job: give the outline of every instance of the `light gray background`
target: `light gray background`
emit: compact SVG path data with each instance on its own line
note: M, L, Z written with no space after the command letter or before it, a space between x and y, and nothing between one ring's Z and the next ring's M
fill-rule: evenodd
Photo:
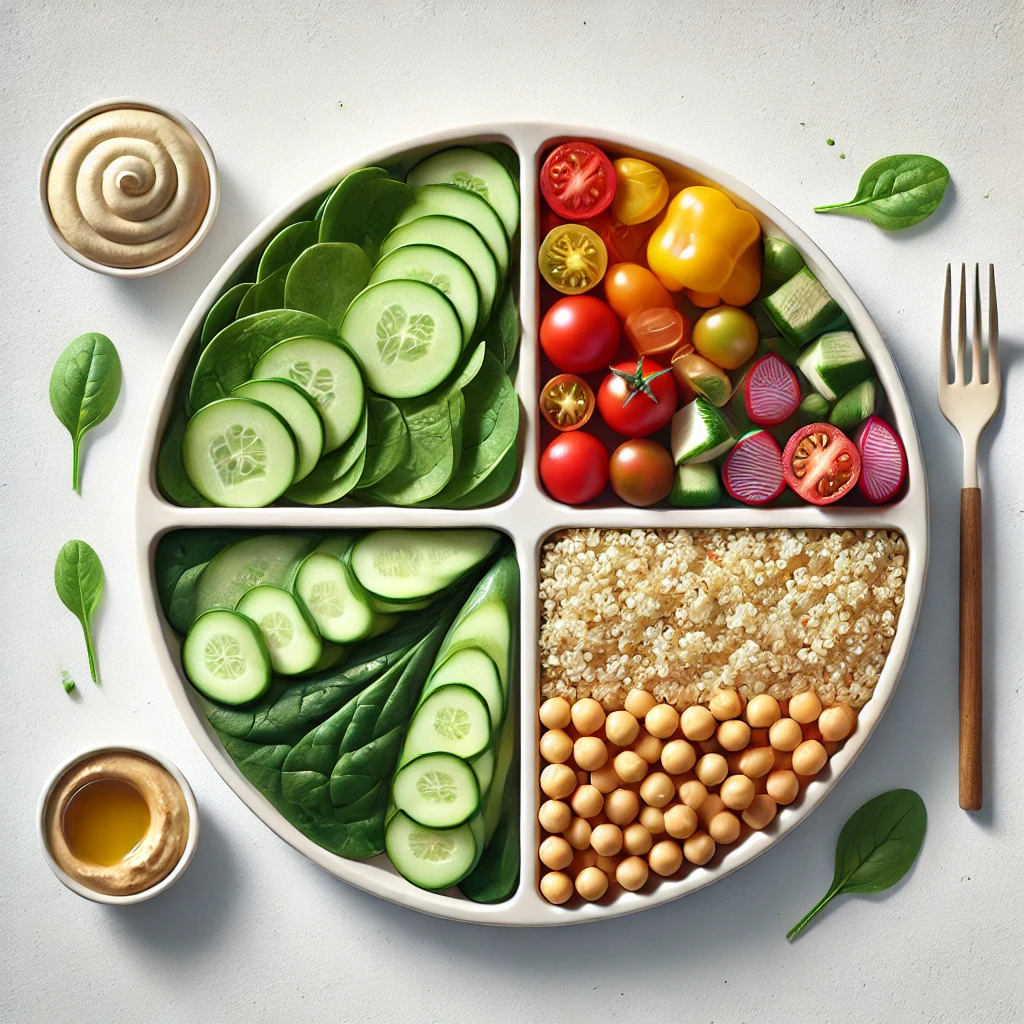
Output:
M1007 2L685 3L383 2L5 3L0 4L2 395L0 399L0 544L6 626L0 659L0 800L3 846L0 1019L14 1021L531 1021L582 1020L1008 1022L1024 1014L1020 940L1024 913L1020 623L1024 505L1019 439L1024 423L1020 363L1024 334L1024 204L1020 177L1024 8ZM333 167L392 141L446 125L505 119L564 120L629 131L698 155L738 176L796 220L823 246L869 307L901 367L921 433L931 488L932 561L921 623L898 696L865 753L810 822L747 869L685 900L626 919L568 930L510 931L439 922L367 896L320 872L267 830L230 792L193 745L159 677L140 612L131 533L139 437L168 348L197 295L235 246L268 212ZM105 96L135 94L178 107L202 128L218 157L225 195L211 236L183 266L152 279L119 283L76 267L48 239L36 203L37 160L53 129L82 106ZM121 911L90 904L60 887L38 853L33 820L38 789L57 762L78 747L105 740L148 743L167 753L192 781L203 815L202 841L192 867L171 894ZM956 807L957 440L935 405L936 337L945 261L992 261L998 266L1005 360L1005 408L984 443L986 578L986 811L970 817ZM918 864L900 887L878 897L841 899L792 947L783 932L829 885L834 840L845 818L865 799L897 784L920 790L929 808L929 832ZM86 444L83 496L70 492L70 441L47 407L51 363L66 342L87 329L108 333L123 355L125 384L116 413ZM865 165L891 152L929 152L948 163L954 183L939 215L895 237L859 221L815 216L812 205L851 197ZM97 624L103 688L90 684L78 623L60 606L51 584L54 554L69 536L86 538L103 557L109 587ZM66 698L58 682L61 664L79 681L79 696Z

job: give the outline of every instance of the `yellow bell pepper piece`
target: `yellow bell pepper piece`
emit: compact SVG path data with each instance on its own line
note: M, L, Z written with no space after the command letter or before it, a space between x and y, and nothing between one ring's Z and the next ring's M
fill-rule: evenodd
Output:
M760 227L754 215L739 209L723 192L708 186L691 186L678 193L670 203L663 219L650 238L648 245L648 265L666 288L675 292L686 289L710 299L712 295L731 305L743 305L753 300L759 290L761 274Z

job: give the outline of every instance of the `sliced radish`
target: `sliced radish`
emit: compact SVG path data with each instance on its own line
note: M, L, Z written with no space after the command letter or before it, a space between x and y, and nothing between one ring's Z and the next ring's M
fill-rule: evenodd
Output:
M861 453L862 467L858 486L868 501L878 504L892 500L901 488L907 473L906 453L900 437L892 427L877 415L871 415L863 424L854 439Z
M722 467L722 477L725 488L731 496L748 505L763 505L777 499L785 488L781 451L774 438L764 430L755 430L744 435L733 447Z
M793 370L777 355L769 353L754 363L747 376L745 384L745 402L747 414L752 422L762 425L774 425L784 421L795 412L801 401L800 387Z

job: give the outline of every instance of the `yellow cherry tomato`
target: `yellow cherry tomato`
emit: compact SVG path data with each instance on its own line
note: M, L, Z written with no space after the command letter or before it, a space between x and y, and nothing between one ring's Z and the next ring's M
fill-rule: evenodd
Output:
M623 320L636 311L655 308L674 308L672 297L650 270L638 264L630 263L617 263L610 268L605 278L605 293L608 303L619 318Z
M633 158L622 158L614 162L617 185L611 208L615 218L624 225L634 225L650 220L661 212L668 200L669 189L666 177L659 168L644 160Z
M538 264L541 275L550 286L563 294L576 295L586 292L599 283L604 276L608 262L606 245L597 233L587 226L569 223L556 226L545 236L538 254Z
M755 319L742 309L723 305L704 313L692 327L692 342L698 353L717 366L727 370L737 369L753 356L758 346L759 334Z

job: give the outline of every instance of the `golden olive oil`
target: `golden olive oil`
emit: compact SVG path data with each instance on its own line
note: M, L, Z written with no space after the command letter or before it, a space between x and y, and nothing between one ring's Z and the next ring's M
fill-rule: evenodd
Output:
M132 852L146 834L150 823L149 807L140 791L130 783L121 779L101 779L87 784L72 794L64 810L62 826L68 845L74 855L81 860L102 866L109 866L120 862Z

